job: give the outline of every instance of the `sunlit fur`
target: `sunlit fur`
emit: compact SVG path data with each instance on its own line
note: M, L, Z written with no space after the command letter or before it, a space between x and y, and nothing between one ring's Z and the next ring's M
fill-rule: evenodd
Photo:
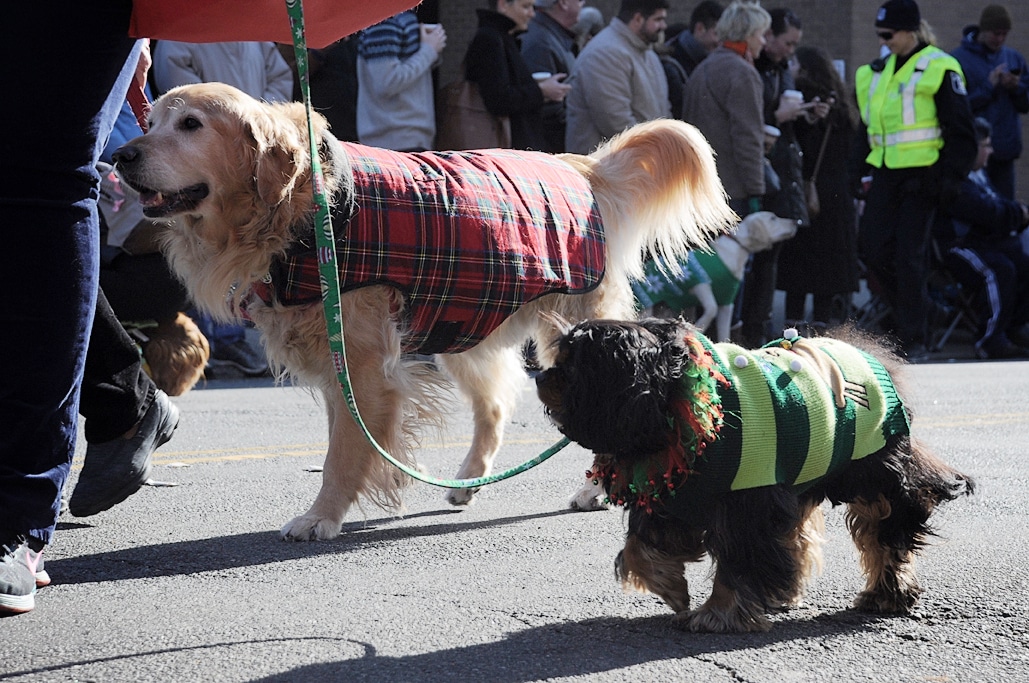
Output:
M922 593L914 569L914 558L932 533L927 521L937 505L974 491L972 480L934 457L924 445L908 437L892 437L882 450L855 461L813 487L798 493L784 485L715 493L707 512L683 521L656 504L651 513L637 505L629 507L627 540L616 560L616 576L625 587L657 594L676 612L674 622L686 630L724 632L764 631L772 626L768 613L799 603L807 577L821 570L824 527L821 503L847 504L846 520L859 554L866 585L855 601L856 609L885 614L909 613ZM614 460L630 465L665 447L672 435L667 415L686 358L684 339L696 330L681 320L589 321L572 326L553 317L555 365L537 377L538 395L554 421L567 436L595 451L599 462ZM714 562L713 588L708 601L692 611L683 565L701 560L707 554ZM899 361L890 352L851 329L840 329L831 334L878 357L903 395Z
M147 339L142 348L144 358L149 369L149 373L156 386L171 396L179 396L190 390L203 376L206 365L210 357L210 347L207 339L192 319L180 312L174 319L160 322L155 328L148 328L145 332Z
M173 195L186 188L203 187L208 194L193 207L171 216L165 251L197 305L221 319L235 319L249 284L265 276L274 257L283 254L313 206L306 117L302 104L263 104L222 83L175 88L154 103L148 134L127 144L118 169L131 185ZM438 357L439 361L471 403L475 414L473 442L456 477L478 477L489 473L524 380L519 352L526 339L540 333L539 313L554 310L569 320L634 315L629 278L641 275L645 252L659 253L672 262L734 224L707 142L695 128L680 121L658 121L628 130L589 156L561 157L588 178L599 205L607 242L607 267L603 283L591 293L573 296L550 294L525 305L479 345L463 353ZM248 313L261 331L271 362L321 390L328 408L330 437L321 490L310 510L282 527L285 539L329 539L337 535L348 508L363 494L391 510L400 505L398 486L405 481L368 444L345 407L331 363L321 305L285 308L249 300ZM427 365L401 356L403 299L394 288L374 285L342 295L343 327L356 400L363 418L376 440L396 457L414 466L413 452L421 425L439 423L442 378ZM353 179L343 151L330 137L323 117L314 116L328 192L350 199ZM599 491L587 483L573 500L579 508L598 506ZM474 491L450 490L446 498L455 505L471 503Z

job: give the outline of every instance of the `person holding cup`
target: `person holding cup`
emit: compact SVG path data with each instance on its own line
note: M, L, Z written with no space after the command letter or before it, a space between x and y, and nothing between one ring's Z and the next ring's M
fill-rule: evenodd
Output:
M764 123L781 129L781 137L769 155L772 167L781 182L779 190L766 198L764 208L781 217L795 220L800 227L810 225L803 179L802 154L794 128L794 122L801 117L825 116L829 110L828 104L814 101L805 103L803 95L797 88L789 64L802 37L801 19L788 8L769 9L771 24L765 35L765 45L755 63L763 84L763 105ZM770 249L754 255L744 283L741 308L742 336L746 346L756 348L775 336L770 328L776 286L779 254L785 243L781 241Z
M562 102L570 89L569 85L563 83L566 73L555 73L539 81L534 79L533 70L522 56L517 36L525 32L535 12L532 0L491 0L489 9L477 9L479 26L466 52L464 65L466 78L477 84L486 107L494 115L510 119L512 147L518 149L545 150L546 144L543 129L542 109L546 102Z
M432 69L439 64L446 42L446 32L440 24L421 24L413 11L405 11L364 30L359 39L357 66L359 93L357 104L357 133L362 144L400 151L421 152L432 148L436 132L434 92Z
M557 73L571 74L575 61L577 49L574 28L579 18L583 4L582 0L534 0L535 13L521 42L521 52L538 82L543 81ZM542 110L545 147L543 151L558 153L565 151L566 112L564 98L560 101L549 101L544 104ZM547 78L541 76L545 73Z

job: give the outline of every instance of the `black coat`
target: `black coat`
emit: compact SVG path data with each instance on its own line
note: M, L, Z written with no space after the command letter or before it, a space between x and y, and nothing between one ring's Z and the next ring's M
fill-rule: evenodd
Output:
M468 48L465 57L465 78L477 84L487 109L495 115L509 117L511 126L512 148L542 150L544 146L542 112L544 97L521 53L517 38L509 32L516 25L507 17L494 11L478 9L477 13L479 20L479 27Z
M785 243L779 257L778 288L790 292L813 293L832 295L854 292L858 289L858 272L856 216L850 158L856 131L844 111L835 109L827 119L811 124L799 119L795 126L797 141L803 152L803 178L811 178L827 126L831 123L826 149L816 180L821 210L807 225L799 228L796 236Z
M809 221L802 177L802 152L795 133L795 122L778 123L774 117L779 105L781 94L786 90L797 88L785 62L774 62L763 53L754 64L761 76L764 88L764 111L765 123L779 128L782 133L768 157L780 181L780 190L773 195L766 196L763 208L781 217L794 219L801 225L807 225Z

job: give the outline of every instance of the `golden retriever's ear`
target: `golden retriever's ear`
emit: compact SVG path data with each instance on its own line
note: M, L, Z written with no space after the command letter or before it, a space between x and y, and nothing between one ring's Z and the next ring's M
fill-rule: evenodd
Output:
M257 192L262 201L270 205L275 206L288 198L293 191L297 177L297 169L298 165L294 156L290 152L279 147L271 146L258 153L256 168Z
M258 195L267 204L275 206L288 199L294 190L307 157L305 153L300 135L291 121L275 115L271 112L262 112L250 121L250 129L256 143L255 175Z

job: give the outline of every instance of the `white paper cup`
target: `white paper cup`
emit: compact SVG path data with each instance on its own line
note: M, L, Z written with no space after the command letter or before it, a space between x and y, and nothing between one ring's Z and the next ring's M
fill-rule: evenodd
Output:
M781 94L782 99L791 100L795 101L802 104L804 100L803 93L797 90L791 90L786 90Z
M552 77L552 73L548 72L544 72L534 72L532 75L533 79L537 82L543 81L548 79Z

